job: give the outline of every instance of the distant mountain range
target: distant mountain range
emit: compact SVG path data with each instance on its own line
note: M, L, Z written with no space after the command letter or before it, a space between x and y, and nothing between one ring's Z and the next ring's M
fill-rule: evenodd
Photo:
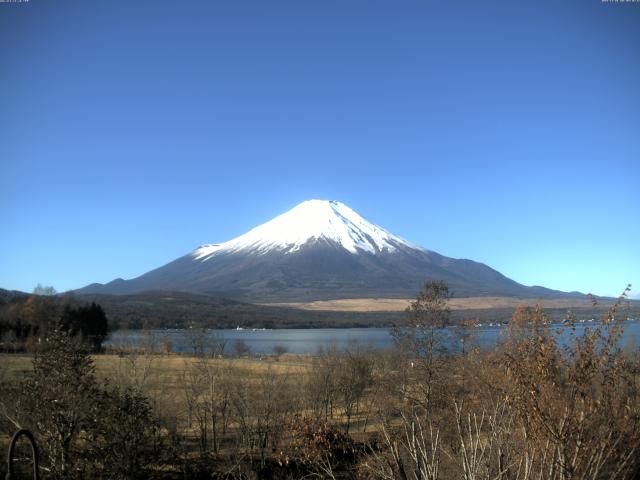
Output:
M80 294L104 294L127 295L150 291L171 291L210 295L254 302L288 302L353 298L413 298L427 279L445 280L456 297L479 296L505 296L529 298L556 298L582 296L579 292L567 293L536 286L530 287L522 285L484 264L466 259L453 259L415 245L368 221L344 204L336 201L309 200L238 237L223 243L203 245L192 252L165 265L130 280L117 279L106 284L92 284L75 291Z

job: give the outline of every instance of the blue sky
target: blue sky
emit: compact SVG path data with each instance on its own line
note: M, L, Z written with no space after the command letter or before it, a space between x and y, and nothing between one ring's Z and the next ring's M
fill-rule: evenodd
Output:
M31 0L26 3L0 3L0 287L30 291L38 282L64 290L121 277L132 278L191 251L200 244L227 240L311 197L341 200L372 221L414 242L446 255L482 261L521 283L614 296L629 283L640 286L640 4L603 3L598 0L471 1L209 1Z

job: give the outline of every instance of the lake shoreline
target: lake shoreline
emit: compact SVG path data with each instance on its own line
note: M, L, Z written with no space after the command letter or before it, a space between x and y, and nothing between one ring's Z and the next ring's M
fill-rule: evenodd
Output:
M145 346L154 350L176 353L186 353L201 349L215 350L226 355L232 354L236 350L246 354L267 355L277 352L298 355L313 355L322 349L333 348L341 350L356 346L378 349L391 348L394 344L390 329L386 327L359 327L361 328L269 329L254 328L230 329L163 329L141 330L119 330L112 333L104 344L105 348L115 350L135 349ZM492 322L491 324L482 324L466 329L465 335L471 339L467 345L475 345L484 350L493 350L509 327L505 324ZM459 350L459 331L454 326L439 330L439 334L448 349L454 352ZM625 334L621 341L622 345L631 340L635 345L640 339L640 323L635 318L625 323ZM576 332L584 331L599 324L598 320L580 319L575 325ZM562 329L563 323L555 323L548 325L552 329Z

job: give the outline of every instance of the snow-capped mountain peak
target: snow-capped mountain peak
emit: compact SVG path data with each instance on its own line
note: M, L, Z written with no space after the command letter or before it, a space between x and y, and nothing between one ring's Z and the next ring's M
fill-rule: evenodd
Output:
M259 226L240 236L225 243L204 245L192 253L194 259L206 260L221 253L231 253L243 251L262 254L275 250L286 253L296 252L309 242L323 240L336 243L353 254L364 252L374 254L385 251L393 252L400 246L418 248L405 240L366 220L346 205L338 201L316 200L309 200L301 203L285 213Z
M255 302L293 302L350 298L411 298L427 280L445 280L457 296L517 296L527 298L552 298L569 295L538 287L525 287L483 264L463 259L453 259L414 245L369 222L345 205L335 201L310 200L228 242L203 246L166 264L130 280L117 280L104 285L93 284L77 291L84 294L132 294L151 291L184 292Z

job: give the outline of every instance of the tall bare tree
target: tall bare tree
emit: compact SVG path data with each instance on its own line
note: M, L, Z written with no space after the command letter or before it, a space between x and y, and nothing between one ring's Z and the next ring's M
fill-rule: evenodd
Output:
M411 396L411 400L420 404L428 411L431 406L434 390L440 379L438 375L440 360L447 353L442 337L447 334L443 329L450 324L451 312L447 302L452 296L446 283L442 281L427 281L422 290L406 310L406 317L404 323L393 328L391 332L397 344L407 355L406 366L412 370L416 380L415 385L418 390L413 392L407 392Z

